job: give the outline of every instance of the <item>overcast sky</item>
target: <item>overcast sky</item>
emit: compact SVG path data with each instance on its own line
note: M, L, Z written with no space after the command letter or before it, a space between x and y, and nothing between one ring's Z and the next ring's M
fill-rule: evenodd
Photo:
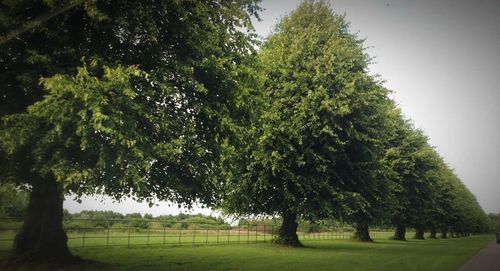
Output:
M346 14L346 19L351 22L351 31L366 39L365 45L376 62L369 66L371 73L380 75L407 117L411 118L417 127L423 129L439 152L467 186L474 194L485 211L500 213L500 0L421 0L417 1L403 0L337 0L329 2L336 13ZM174 214L185 210L163 203L150 209L147 204L140 204L129 200L119 203L113 203L107 197L97 199L87 198L80 204L68 199L65 203L65 208L72 212L88 209L113 210L124 213L136 212L159 214ZM257 33L263 37L267 36L278 19L298 6L301 0L263 0L262 5L265 9L261 14L262 21L254 23ZM196 208L190 212L210 214L211 210Z

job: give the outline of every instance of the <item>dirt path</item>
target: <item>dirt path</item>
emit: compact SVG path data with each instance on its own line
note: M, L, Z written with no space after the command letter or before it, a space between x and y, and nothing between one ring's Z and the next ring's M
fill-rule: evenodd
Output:
M464 265L457 271L500 271L500 244L496 244L496 241L493 241L486 247L473 257Z

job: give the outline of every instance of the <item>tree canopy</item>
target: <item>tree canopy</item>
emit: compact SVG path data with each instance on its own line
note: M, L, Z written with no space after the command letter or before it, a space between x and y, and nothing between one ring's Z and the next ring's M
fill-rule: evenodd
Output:
M2 122L0 129L2 170L0 181L31 186L31 193L25 226L16 239L15 252L36 257L63 257L69 254L61 226L63 194L70 193L78 196L100 192L116 197L131 196L150 201L159 199L189 205L196 200L209 205L217 201L220 184L218 165L221 142L231 143L233 122L243 120L248 108L244 100L246 75L244 68L254 51L250 19L259 9L255 1L135 1L107 0L103 1L87 1L0 45L1 80L2 84L0 99ZM53 11L68 1L40 1L3 1L0 13L0 32L4 33L41 13ZM55 226L42 224L50 220L60 221Z

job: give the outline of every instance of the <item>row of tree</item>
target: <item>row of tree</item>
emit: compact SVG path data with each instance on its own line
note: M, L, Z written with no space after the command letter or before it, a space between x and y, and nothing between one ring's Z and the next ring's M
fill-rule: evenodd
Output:
M243 215L252 214L278 215L283 217L279 243L300 245L296 232L298 219L316 220L334 218L356 224L356 237L364 241L370 241L368 226L376 224L390 224L396 227L394 239L404 240L407 227L416 228L416 238L424 239L424 230L430 230L433 239L439 229L445 238L448 232L461 235L488 230L488 220L474 197L428 142L428 138L411 124L388 97L389 91L367 71L370 58L363 52L362 41L348 32L348 25L342 16L335 15L324 2L305 2L277 25L274 33L267 39L258 55L259 92L261 103L253 112L256 116L241 135L240 144L224 157L230 166L224 168L228 191L222 206L229 212Z
M126 197L149 201L166 200L189 206L196 202L237 215L282 216L279 243L300 246L296 233L298 219L313 221L330 218L356 224L357 236L362 240L369 240L368 227L379 222L397 226L396 239L404 239L405 227L462 234L484 231L486 217L474 197L430 145L426 137L402 116L380 81L368 73L369 57L364 53L362 41L350 33L344 18L334 14L325 2L306 1L280 22L271 36L259 47L249 17L258 15L258 0L212 1L151 1L103 0L96 1L39 0L2 2L0 12L0 33L7 38L0 43L0 117L0 182L28 188L30 193L23 229L16 237L12 254L25 260L72 259L62 225L64 195L106 194L118 199ZM20 25L35 26L17 34L10 31ZM41 22L26 24L27 18L49 18Z

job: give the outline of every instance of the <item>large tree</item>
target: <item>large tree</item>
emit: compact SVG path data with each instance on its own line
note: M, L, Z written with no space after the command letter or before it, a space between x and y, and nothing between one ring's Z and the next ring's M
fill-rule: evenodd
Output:
M359 101L353 104L352 121L358 131L353 137L348 140L344 146L345 152L334 167L337 175L343 180L350 180L342 189L352 193L356 193L359 197L354 206L344 206L341 218L346 222L355 224L355 231L354 238L360 241L372 241L369 232L369 225L386 223L396 201L392 192L395 185L390 177L392 172L384 162L385 154L385 142L391 137L391 120L390 115L394 106L393 101L386 98L384 90L379 86L379 82L372 82L370 88L371 95L375 94L369 102ZM356 108L361 110L356 112Z
M77 196L99 192L115 197L130 196L151 201L157 198L188 205L197 200L208 205L216 201L220 182L216 177L220 143L231 144L233 122L245 114L248 106L243 101L245 74L241 67L253 52L251 33L244 31L251 27L249 16L259 10L254 0L227 1L145 1L103 0L86 1L0 44L1 115L0 139L1 181L30 187L31 193L24 225L14 243L14 254L24 259L60 261L71 258L62 226L62 204L65 194L72 193ZM30 19L52 13L70 1L40 1L5 1L0 4L0 32L2 36Z
M239 149L229 149L226 155L225 175L230 180L224 208L231 213L277 215L283 218L277 242L294 246L301 246L296 233L299 219L313 220L334 217L338 218L368 206L371 200L380 200L372 189L379 189L380 183L374 170L379 168L380 154L383 150L381 142L380 132L384 122L383 117L384 105L387 101L387 91L366 73L368 58L363 52L362 41L348 32L348 25L342 16L335 15L325 2L306 1L288 16L284 17L259 52L258 73L261 79L261 105L255 112L255 121L243 134L245 138Z

